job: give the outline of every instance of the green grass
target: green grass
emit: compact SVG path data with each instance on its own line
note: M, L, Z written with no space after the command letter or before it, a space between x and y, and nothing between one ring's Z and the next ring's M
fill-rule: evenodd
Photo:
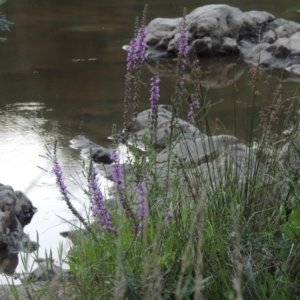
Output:
M132 224L121 207L111 211L114 222L118 229L118 236L93 228L97 240L90 235L78 236L69 256L71 270L76 279L74 284L82 300L87 294L89 299L276 299L299 299L299 247L300 227L298 169L295 164L300 158L297 142L291 143L293 164L282 170L278 162L278 152L282 145L281 136L264 143L264 147L268 146L273 152L266 158L261 148L250 148L255 138L251 137L250 146L242 162L238 158L238 152L225 150L224 155L232 154L223 165L216 163L218 159L204 163L194 168L188 158L179 161L169 146L169 160L162 165L156 165L156 150L145 139L147 152L143 153L136 151L132 160L134 177L125 177L126 195L136 213L136 206L133 201L135 190L131 188L133 182L146 175L150 176L147 199L150 211L144 228L140 235L135 235ZM171 211L173 216L168 223L164 222L163 209ZM202 108L198 113L198 122L206 122L206 113ZM160 175L165 174L163 182ZM212 144L207 151L213 150Z

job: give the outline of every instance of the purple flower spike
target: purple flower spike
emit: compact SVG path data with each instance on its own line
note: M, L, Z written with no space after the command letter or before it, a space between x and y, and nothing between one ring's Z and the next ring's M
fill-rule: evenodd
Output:
M186 23L185 19L183 19L183 21L182 25L180 29L180 36L178 48L178 57L179 61L178 66L179 82L178 85L179 89L179 93L182 94L183 89L184 85L184 72L186 68L187 63L188 45L189 32Z
M140 27L135 38L132 39L130 43L130 48L127 57L127 72L130 73L133 71L138 69L140 65L144 62L145 58L146 46L145 39L147 32L147 27L145 26L141 26L143 27Z
M178 52L182 53L185 57L188 53L188 42L189 32L186 26L185 20L183 24L183 25L180 29L180 39L179 43Z
M56 183L59 189L59 190L63 197L63 199L66 203L68 207L73 214L73 215L77 217L83 225L87 227L88 225L87 223L79 213L74 207L71 202L71 200L68 194L67 188L64 181L63 174L61 167L57 161L56 159L52 168L52 172L55 174L56 178Z
M117 185L119 192L124 191L124 185L122 173L122 168L119 160L119 156L117 151L115 150L113 150L110 157L114 164L112 167L112 177L115 184Z
M70 201L69 194L68 196L67 188L64 182L62 169L61 168L58 162L54 162L54 164L52 168L52 172L56 175L56 183L62 195L65 200Z
M104 202L104 198L97 181L97 174L96 170L92 167L92 178L89 182L89 191L91 195L93 203L93 207L92 211L94 215L98 217L98 221L101 225L103 230L106 231L115 232L116 234L116 230L113 225L111 217L105 206Z
M198 100L197 99L193 101L190 104L188 115L188 118L192 124L193 123L195 122L195 117L197 109L201 108L200 107L200 104Z
M148 216L148 212L147 195L147 190L146 183L147 182L144 181L140 182L137 188L137 192L139 196L137 203L139 207L138 213L137 215L139 219L143 219L147 217Z
M160 98L160 90L159 86L160 78L157 76L153 76L150 80L151 84L150 82L151 89L150 87L150 94L151 112L151 126L152 130L155 130L156 128L157 122L158 106L158 102Z

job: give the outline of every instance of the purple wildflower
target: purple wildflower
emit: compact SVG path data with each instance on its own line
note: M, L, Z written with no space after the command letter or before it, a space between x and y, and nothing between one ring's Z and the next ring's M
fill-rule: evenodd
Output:
M130 43L130 48L127 57L127 72L130 73L133 71L138 69L140 65L144 62L145 58L146 46L145 39L147 32L147 27L143 25L139 29L135 38L132 39Z
M122 173L122 168L119 160L119 156L117 151L115 150L113 150L110 157L114 164L112 167L112 178L116 185L117 185L119 192L124 191L124 185Z
M138 231L138 223L136 218L125 196L125 188L122 173L122 168L119 160L119 156L116 150L113 150L111 154L111 160L115 163L112 167L112 178L114 182L116 185L119 197L121 204L125 211L127 218L133 222L136 234Z
M151 84L150 82L151 89L150 87L150 94L151 112L151 127L155 132L157 125L157 120L158 106L158 102L160 98L160 90L159 86L160 78L157 76L153 76L150 80Z
M143 181L139 183L137 188L137 192L139 196L137 203L139 207L138 213L137 215L139 219L144 219L147 217L148 213L147 194L147 190L146 183L147 182Z
M52 172L55 174L56 178L56 183L62 196L68 207L73 214L75 216L79 219L81 223L87 227L87 223L74 207L71 202L70 198L68 194L67 188L64 182L63 173L61 167L57 161L55 161L53 166L52 168Z
M182 53L185 57L188 53L188 42L189 32L186 26L185 20L184 19L183 25L180 29L180 39L179 41L178 52Z
M125 86L124 109L124 129L127 134L134 125L134 121L137 115L138 107L138 103L139 93L141 85L140 76L140 68L145 59L146 45L145 39L147 32L147 26L142 25L137 32L135 37L131 40L129 50L127 57L127 73L125 77Z
M184 75L183 75L186 68L187 62L188 46L188 42L189 32L187 27L186 24L185 18L184 17L183 22L183 23L180 29L180 36L178 48L178 67L179 81L178 86L179 84L179 91L182 95L182 91L184 86Z
M197 99L193 101L190 104L188 115L188 120L189 118L190 122L194 123L195 122L195 118L196 110L200 108L200 104L198 100Z
M92 178L89 182L89 191L91 195L93 203L93 207L92 211L94 215L98 217L98 222L102 225L102 229L106 231L115 232L116 234L116 230L113 225L111 217L105 206L104 202L104 198L97 181L97 173L95 169L96 168L92 168Z
M64 199L68 199L68 201L70 201L69 194L68 196L67 188L64 182L62 169L61 168L58 162L55 162L52 168L52 172L56 175L56 183Z

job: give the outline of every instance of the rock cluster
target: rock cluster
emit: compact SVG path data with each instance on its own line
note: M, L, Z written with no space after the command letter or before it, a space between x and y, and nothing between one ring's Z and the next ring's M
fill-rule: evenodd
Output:
M188 177L191 185L195 190L199 189L204 190L208 188L216 188L226 182L229 176L235 177L235 182L241 193L246 190L247 184L258 176L261 176L260 180L271 187L267 197L272 201L287 194L289 189L288 185L284 179L280 180L276 179L274 173L279 167L283 170L292 166L296 168L300 165L298 156L294 146L294 142L290 142L282 147L277 158L277 151L270 149L262 143L255 147L249 147L239 141L236 137L227 135L208 136L200 132L195 126L177 118L173 122L171 117L171 112L160 106L158 110L157 138L156 149L157 147L156 163L148 168L156 168L159 178L158 182L161 186L165 186L166 180L174 178L179 179L179 184L186 186L183 182ZM131 140L134 146L143 146L143 137L150 134L148 127L150 109L140 113L137 117L136 129ZM136 190L136 185L137 180L135 172L130 164L125 164L123 167L123 176L133 176L133 180L126 184L132 191ZM102 164L97 167L107 179L112 179L112 167L108 164ZM111 199L115 199L116 193L113 188L111 191ZM178 161L182 161L184 167L178 169ZM170 165L167 161L171 154L172 158ZM175 130L170 134L172 123ZM90 145L90 141L86 140L86 146ZM103 153L107 154L111 151L107 149ZM97 160L99 161L103 160L101 156ZM114 200L109 204L114 205ZM175 165L171 162L177 162ZM168 146L171 141L170 147Z
M243 12L237 8L226 5L207 5L196 9L189 14L186 15L185 20L189 35L188 41L190 57L201 56L224 55L240 54L243 60L252 64L258 64L266 68L275 68L284 69L295 74L300 74L300 24L283 19L276 19L273 15L263 11L255 11ZM148 33L145 39L147 45L146 58L149 60L153 60L176 57L178 50L180 35L180 28L183 23L183 18L170 19L166 18L157 18L148 23Z
M7 251L11 253L16 253L22 250L24 237L23 228L30 223L33 216L37 209L33 206L31 201L27 198L25 194L20 191L14 191L12 187L6 185L0 184L0 218L1 222L0 231L0 251Z
M50 295L55 299L76 299L76 295L73 287L69 284L71 276L69 270L62 269L61 267L56 265L52 260L48 259L39 259L38 263L38 267L26 277L21 279L22 284L18 285L14 285L14 290L8 285L2 285L0 291L0 299L5 299L12 300L16 299L15 296L17 294L19 300L34 299L44 299L48 293Z

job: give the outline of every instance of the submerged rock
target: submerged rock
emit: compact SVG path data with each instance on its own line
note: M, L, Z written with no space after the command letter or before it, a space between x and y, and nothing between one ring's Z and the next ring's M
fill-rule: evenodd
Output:
M69 273L69 270L65 270L55 264L53 260L47 259L43 259L38 262L39 266L30 274L31 280L40 282L41 281L47 281L49 282L53 280L56 276L62 277L64 273L65 274Z
M80 150L82 155L88 158L92 156L93 161L97 163L111 164L112 162L111 157L110 159L111 154L111 150L103 147L89 140L83 136L79 135L75 137L69 142L71 143L71 147L75 149Z

